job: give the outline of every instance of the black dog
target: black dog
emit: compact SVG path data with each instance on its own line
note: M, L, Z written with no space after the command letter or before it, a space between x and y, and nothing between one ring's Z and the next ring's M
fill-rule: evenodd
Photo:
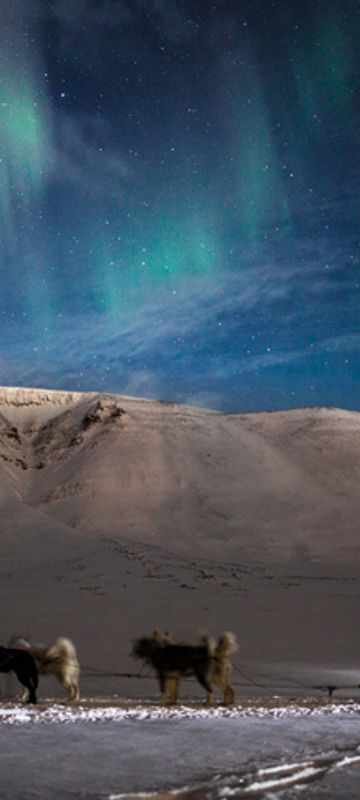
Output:
M208 701L211 702L212 694L212 687L208 677L212 661L210 649L206 643L195 646L184 644L170 644L162 645L153 637L143 637L135 641L131 654L136 658L142 659L153 667L157 673L160 685L161 695L161 702L164 706L166 701L167 687L168 680L174 677L194 675L208 693Z
M231 668L230 653L237 649L236 639L233 633L227 631L220 635L217 643L207 636L201 636L201 644L207 648L207 661L210 656L210 666L207 662L204 666L206 673L206 682L217 685L223 691L223 704L229 705L235 702L235 693L230 681ZM167 695L171 704L177 703L181 675L195 674L190 665L188 672L181 669L175 669L165 673L165 680L164 693L162 693L162 704L166 702ZM151 637L159 647L166 647L174 644L170 631L162 633L156 628ZM213 701L213 694L208 694L207 701L210 705ZM182 642L177 642L176 647L190 646ZM173 655L175 661L177 657L175 650ZM159 652L158 661L162 660ZM154 645L150 650L154 652Z
M28 703L37 703L36 693L36 689L38 685L38 675L36 665L34 659L29 652L19 649L0 646L0 672L5 673L14 671L20 683L28 689L29 694Z
M144 660L154 668L159 679L161 694L161 703L165 706L167 694L170 694L170 702L176 702L179 681L180 677L194 675L207 692L207 704L212 705L214 700L213 683L217 684L224 692L224 702L228 704L234 702L234 692L229 681L229 674L231 666L228 656L231 651L235 649L235 636L227 632L221 635L216 646L208 637L203 637L200 645L191 645L183 643L172 644L170 634L162 635L156 630L151 637L142 637L136 640L133 646L131 655Z

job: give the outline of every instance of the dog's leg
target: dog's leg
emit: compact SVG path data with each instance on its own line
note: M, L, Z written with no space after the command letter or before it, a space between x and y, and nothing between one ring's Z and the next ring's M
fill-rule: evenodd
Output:
M224 686L223 690L224 692L224 704L229 705L233 704L235 700L235 693L230 681L231 664L228 660L224 669L223 680Z
M73 683L70 682L68 685L67 690L68 688L68 701L71 702L74 700L74 687Z
M221 676L214 675L213 678L214 683L220 688L223 693L223 705L230 705L234 703L235 696L235 692L228 679Z
M224 691L224 704L226 705L230 705L234 703L235 699L235 693L233 688L229 682Z
M207 699L206 704L210 706L214 705L214 694L211 683L210 684L209 676L208 672L204 672L198 669L195 672L196 677L201 685L206 689L207 693Z
M212 677L213 682L220 688L223 693L223 705L231 705L234 701L235 697L235 693L233 688L231 685L227 674L220 675L215 673Z
M223 705L230 705L234 703L235 697L235 693L230 681L231 664L229 660L226 656L221 657L219 656L214 659L212 667L211 676L212 681L220 688L223 693Z
M77 684L69 679L64 677L61 681L64 688L68 693L67 701L71 702L79 700L79 690Z
M178 697L179 682L179 678L173 677L169 678L168 678L167 682L169 701L172 705L176 704Z
M76 702L79 700L80 696L79 687L77 683L73 681L72 686L72 699L75 703Z
M35 704L37 703L36 690L36 683L33 677L29 675L26 671L20 668L14 670L20 683L28 690L28 697L26 702Z
M214 693L211 687L210 690L207 690L207 696L206 705L211 706L215 705L214 704Z
M71 701L72 697L71 683L67 680L65 676L56 675L58 676L59 681L67 693L67 697L66 699L67 701Z
M36 688L32 685L32 681L31 684L29 688L29 696L27 701L25 702L35 704L37 703Z
M161 698L160 702L162 706L166 706L167 686L167 680L165 675L161 673L159 673L159 680L160 686Z
M165 690L164 688L165 696L165 704L166 704L168 699L169 699L169 703L171 703L171 678L165 677Z

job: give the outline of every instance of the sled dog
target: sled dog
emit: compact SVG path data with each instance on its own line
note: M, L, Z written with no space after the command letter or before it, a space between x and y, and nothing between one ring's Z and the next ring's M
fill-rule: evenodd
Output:
M5 673L14 671L19 681L25 688L28 698L27 702L35 704L37 702L36 691L38 684L38 674L35 661L31 654L23 649L11 648L0 646L0 672Z
M212 705L214 701L213 683L223 691L223 702L227 705L234 702L235 694L229 679L231 668L229 654L236 649L236 641L234 635L229 632L224 632L219 638L216 644L207 636L203 636L199 645L191 645L184 643L172 643L169 632L162 634L156 629L150 637L141 637L135 641L131 653L133 657L142 659L155 669L159 681L161 694L161 704L165 705L168 696L170 703L175 703L178 697L180 677L194 675L207 692L207 704Z
M55 675L68 694L68 700L76 702L79 698L79 682L80 666L78 661L75 647L71 640L60 636L51 646L37 645L33 645L23 638L13 639L13 643L27 651L32 655L35 661L37 669L39 675Z

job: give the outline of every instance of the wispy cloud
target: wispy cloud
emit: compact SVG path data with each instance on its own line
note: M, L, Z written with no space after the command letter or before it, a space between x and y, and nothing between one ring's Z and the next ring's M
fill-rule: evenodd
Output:
M73 44L74 38L78 37L80 28L86 26L87 41L91 36L95 48L100 36L104 33L118 32L122 29L132 32L137 39L142 26L151 26L158 35L172 43L187 41L192 38L197 31L196 25L191 18L191 13L185 13L181 3L176 0L134 0L130 3L125 0L104 0L100 3L94 3L88 0L54 0L52 7L52 13L60 26L63 40L63 46L67 48Z
M349 333L327 338L325 339L315 347L316 352L327 353L356 353L360 352L360 333L348 331Z
M67 113L57 113L55 122L56 138L57 146L50 173L48 177L60 183L65 183L82 194L95 193L98 201L105 196L110 198L116 196L122 197L133 170L130 170L128 156L111 143L112 129L104 119L93 115L79 114L75 116Z

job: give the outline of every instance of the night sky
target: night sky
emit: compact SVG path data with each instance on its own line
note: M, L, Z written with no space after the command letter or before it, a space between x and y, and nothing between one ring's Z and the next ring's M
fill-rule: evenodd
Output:
M135 395L232 411L250 411L321 405L360 409L359 254L359 79L360 3L350 0L73 0L0 0L0 207L0 384Z

